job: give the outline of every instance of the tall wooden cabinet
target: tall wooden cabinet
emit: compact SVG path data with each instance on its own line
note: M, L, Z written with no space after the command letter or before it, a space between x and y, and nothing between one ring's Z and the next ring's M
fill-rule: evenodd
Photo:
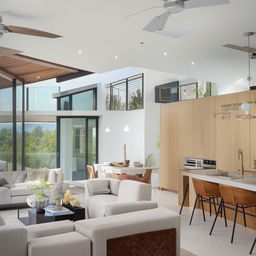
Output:
M180 165L181 153L180 153L182 145L181 144L179 121L180 115L180 103L174 103L170 104L161 104L161 119L160 130L161 128L160 137L160 146L161 150L160 157L161 168L160 175L160 186L169 190L178 191L179 176L178 173Z
M250 100L256 100L256 90L232 94L211 97L161 105L161 114L160 167L160 186L168 190L178 191L178 181L180 169L182 168L182 162L184 157L191 157L208 159L217 161L217 168L221 170L232 171L237 171L241 166L238 160L238 150L241 149L244 155L244 164L245 170L252 170L256 171L256 119L248 120L237 120L237 115L244 113L241 110L237 111L231 111L231 118L222 118L222 114L215 118L213 114L217 112L223 112L222 105L246 102ZM252 114L256 114L256 104L252 104Z

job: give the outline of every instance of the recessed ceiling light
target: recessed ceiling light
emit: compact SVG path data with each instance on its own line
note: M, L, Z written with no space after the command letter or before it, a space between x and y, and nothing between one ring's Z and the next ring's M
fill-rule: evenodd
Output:
M195 64L192 60L191 65L195 65Z
M114 59L118 59L118 56L114 56Z
M36 79L40 79L42 77L38 76L37 75Z
M169 54L166 52L164 52L163 55L166 56Z
M78 50L78 54L82 54L82 50Z

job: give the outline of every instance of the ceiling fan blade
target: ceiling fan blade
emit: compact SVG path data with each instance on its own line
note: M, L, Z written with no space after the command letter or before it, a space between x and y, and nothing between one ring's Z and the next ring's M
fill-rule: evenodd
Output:
M226 4L230 4L230 0L187 0L185 1L184 2L184 7L185 9L192 8L204 7L208 6L221 5Z
M61 37L61 36L54 34L42 31L29 28L16 26L6 26L6 27L9 32L21 34L36 36L43 37L52 38L56 38Z
M246 47L243 47L231 44L226 44L222 46L228 48L241 51L249 53L256 54L256 49L254 48L244 46Z
M143 29L144 31L153 32L158 30L162 31L168 19L171 14L171 12L166 12L164 13L159 16L157 16L146 25Z
M19 53L21 53L21 51L13 49L2 47L0 47L0 57L2 56L6 56L13 55Z
M148 11L153 9L162 8L162 6L156 6L143 10L139 11L129 15L123 17L123 19L129 18L137 15Z

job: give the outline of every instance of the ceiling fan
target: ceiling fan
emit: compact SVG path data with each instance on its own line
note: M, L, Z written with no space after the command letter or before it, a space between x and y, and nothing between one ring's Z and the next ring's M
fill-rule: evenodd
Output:
M250 58L252 59L256 59L256 48L254 48L250 47L250 37L256 34L255 32L245 32L243 35L246 37L248 37L248 45L246 46L240 46L232 44L226 44L222 46L224 47L236 50L242 51L248 53Z
M0 37L4 35L6 33L15 33L27 35L43 37L50 38L56 38L61 37L61 36L47 32L39 30L29 28L25 27L15 26L8 26L2 23L2 16L0 16Z
M150 8L134 13L123 18L128 18L153 9L155 9L162 8L165 12L160 15L155 17L142 29L145 31L152 32L159 31L163 30L170 15L184 11L186 9L203 7L210 6L226 4L230 4L230 0L178 0L174 1L164 0L164 1L163 5L159 6L154 6Z
M232 44L226 44L222 46L224 47L236 50L242 51L248 53L248 75L247 79L249 83L249 86L251 86L252 77L251 74L251 59L254 60L256 59L256 48L254 48L250 47L250 38L255 35L256 35L256 32L246 32L242 35L248 38L248 45L246 46L240 46Z

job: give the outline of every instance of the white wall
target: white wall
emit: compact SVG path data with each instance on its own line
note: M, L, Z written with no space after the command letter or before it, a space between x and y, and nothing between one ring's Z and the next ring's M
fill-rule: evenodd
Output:
M123 161L123 145L126 144L127 146L127 158L133 162L135 161L144 162L145 139L144 135L145 123L145 117L144 110L135 110L133 111L105 111L102 116L100 120L100 125L99 142L100 140L99 149L99 162L119 161ZM123 132L125 125L129 125L130 131L128 132ZM105 132L106 127L110 128L111 132Z
M144 163L146 158L150 154L152 154L155 160L155 165L159 167L160 161L160 154L159 149L157 146L160 136L160 104L154 102L155 100L155 86L174 81L186 79L184 77L168 73L147 69L132 67L124 68L100 74L95 74L68 81L61 83L61 91L68 90L92 84L98 84L98 90L102 93L98 93L99 110L102 114L99 124L99 139L100 143L99 148L99 162L116 161L123 161L123 145L126 140L127 144L128 158L133 161L139 161ZM105 85L109 83L123 79L140 73L144 73L144 110L130 111L105 111L104 107L105 91ZM123 129L125 124L129 125L131 129L130 133L124 134ZM111 133L105 133L104 131L108 125L111 129ZM116 124L114 126L110 124Z

